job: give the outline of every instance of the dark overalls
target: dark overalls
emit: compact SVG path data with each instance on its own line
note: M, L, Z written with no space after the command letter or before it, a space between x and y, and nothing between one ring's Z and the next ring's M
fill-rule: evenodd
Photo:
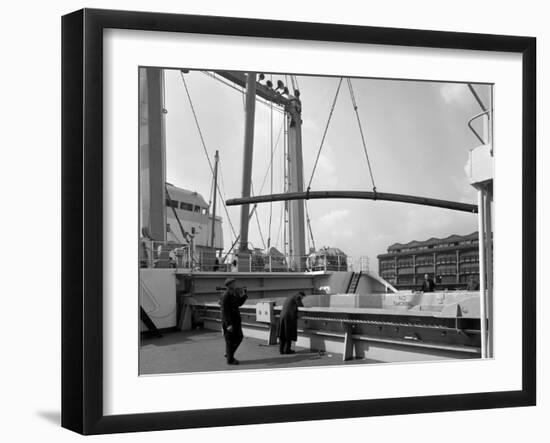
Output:
M243 339L243 335L241 323L241 318L239 308L244 303L247 298L246 294L240 295L237 290L228 288L224 293L220 301L222 320L222 326L224 337L226 344L226 358L228 363L233 363L235 360L234 355L238 347ZM232 331L227 330L232 325Z

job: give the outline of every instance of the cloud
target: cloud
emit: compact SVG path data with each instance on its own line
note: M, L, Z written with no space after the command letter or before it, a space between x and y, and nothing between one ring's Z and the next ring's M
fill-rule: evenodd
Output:
M333 246L338 247L346 251L351 249L352 239L355 232L353 228L354 221L348 209L334 209L322 215L313 223L314 233L318 246Z
M322 151L319 157L312 183L312 188L320 190L329 190L338 184L339 180L334 158L334 151L332 147L329 143L325 143ZM309 180L309 174L306 177L306 185Z
M303 118L302 125L302 131L305 132L311 132L312 135L316 135L320 132L320 128L318 124L313 119L309 118L305 117L307 118Z
M320 184L322 183L321 189L330 189L335 186L338 182L338 178L335 172L334 162L329 159L328 157L323 154L321 154L319 158L319 162L317 168L316 174L319 177L314 177L314 180Z
M322 229L328 229L348 220L349 220L350 214L349 209L337 209L329 212L321 216L318 221L319 227Z
M473 204L477 204L477 196L476 194L477 192L473 187L472 190L461 194L458 201L464 203Z
M404 242L414 240L422 241L432 237L445 237L452 234L465 235L475 231L477 224L477 217L472 214L426 207L419 207L409 209L406 217L406 221L403 226L403 239L399 242Z
M446 104L453 104L463 106L469 103L467 84L447 83L440 86L439 92L443 100Z

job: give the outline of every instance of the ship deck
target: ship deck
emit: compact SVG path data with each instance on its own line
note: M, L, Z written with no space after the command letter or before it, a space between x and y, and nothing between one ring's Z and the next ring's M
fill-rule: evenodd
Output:
M476 358L476 355L453 352L445 349L421 349L408 345L383 344L379 346L373 341L368 346L368 355L365 351L345 361L342 353L334 350L344 350L340 343L328 348L326 342L324 348L314 347L314 349L327 349L323 352L293 344L296 354L280 355L278 345L268 345L266 340L250 335L250 329L245 328L245 336L235 356L240 361L240 365L228 365L224 359L225 343L220 330L198 329L191 331L168 332L161 337L146 337L141 339L139 359L139 371L140 375L210 372L233 370L262 370L305 367L353 365L357 364L394 363L433 361L451 359ZM304 343L299 336L299 343Z
M342 354L330 352L315 352L308 349L292 346L296 350L296 354L280 355L278 345L267 345L265 340L249 337L244 338L235 356L240 361L240 365L227 365L224 357L225 343L222 335L219 331L205 330L190 331L165 333L161 338L145 338L141 340L139 368L141 375L156 374L167 374L191 372L208 372L232 370L267 369L277 369L293 367L304 367L327 366L374 363L381 363L377 360L361 359L343 361Z

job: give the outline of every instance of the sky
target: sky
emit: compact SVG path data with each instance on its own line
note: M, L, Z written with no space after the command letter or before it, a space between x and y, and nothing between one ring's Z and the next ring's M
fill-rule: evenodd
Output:
M446 83L400 80L370 79L351 79L376 186L379 192L401 193L471 203L477 203L476 190L469 185L464 169L470 150L480 144L467 126L468 119L482 111L465 83ZM220 186L223 200L241 196L244 135L244 102L242 93L199 71L191 71L184 76L191 99L190 103L179 70L165 70L166 145L166 180L177 186L199 192L209 202L212 184L212 175L190 105L193 104L206 149L212 162L217 149L220 153ZM338 247L351 257L369 256L371 269L378 269L377 255L385 252L391 244L458 234L465 235L477 230L477 215L444 209L383 201L326 199L307 202L316 247ZM358 125L347 85L345 80L341 87L312 182L310 190L373 190ZM283 154L282 113L263 103L256 103L252 184L254 195L283 192ZM302 133L305 188L309 182L339 81L338 77L297 76L302 102ZM253 246L263 248L270 238L271 244L282 250L282 203L260 204L250 224L249 240ZM227 250L239 232L240 207L227 207L227 214L218 199L218 214L223 218L224 240ZM489 85L474 85L484 104L489 105L490 89ZM273 147L273 189L269 169L272 143ZM285 76L272 74L273 83Z

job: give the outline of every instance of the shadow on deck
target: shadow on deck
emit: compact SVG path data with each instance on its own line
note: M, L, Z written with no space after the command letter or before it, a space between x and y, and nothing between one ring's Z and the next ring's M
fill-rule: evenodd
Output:
M225 343L221 332L206 330L194 330L196 331L176 332L166 334L161 338L147 338L141 340L139 361L140 375L222 371L231 370L271 369L358 364L379 363L377 360L365 359L342 361L342 355L334 353L315 352L308 349L296 347L296 353L289 355L280 355L278 345L270 346L266 345L265 341L249 337L245 337L235 356L240 361L240 365L227 365L224 357Z

